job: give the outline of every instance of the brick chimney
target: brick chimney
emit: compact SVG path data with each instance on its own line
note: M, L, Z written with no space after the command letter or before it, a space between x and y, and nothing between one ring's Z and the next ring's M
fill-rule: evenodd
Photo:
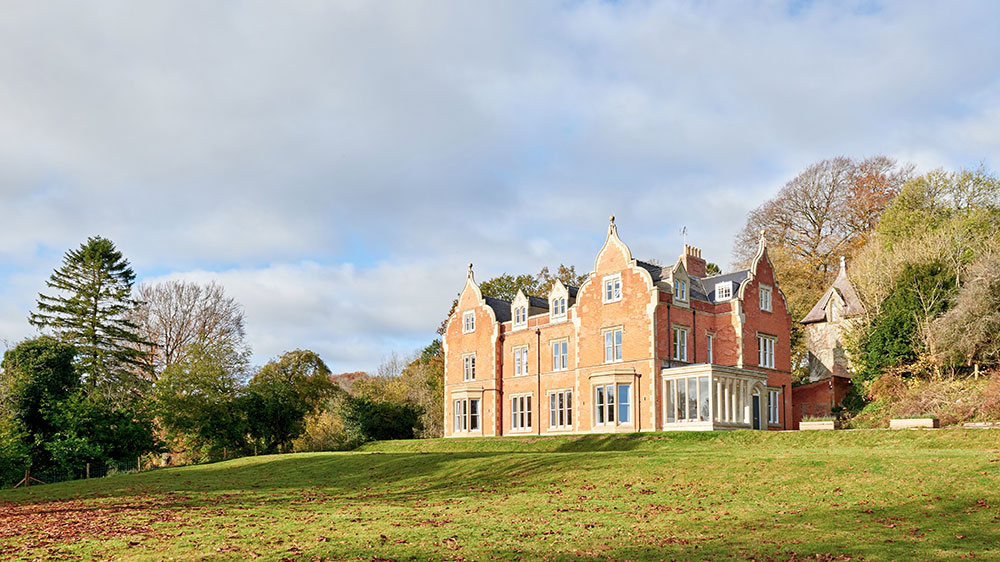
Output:
M697 248L685 244L684 249L684 254L680 257L688 274L693 277L704 278L706 275L706 262L701 256L701 250Z

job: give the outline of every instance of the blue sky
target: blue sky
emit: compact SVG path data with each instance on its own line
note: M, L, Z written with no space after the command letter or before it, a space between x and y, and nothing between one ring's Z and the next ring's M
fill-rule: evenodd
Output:
M681 227L710 261L729 264L732 239L747 214L813 161L840 155L860 157L881 153L916 164L919 170L995 164L1000 156L1000 4L993 2L350 2L237 2L95 2L9 3L0 22L0 222L0 339L12 343L35 334L25 319L64 251L99 233L114 240L146 283L168 278L218 281L245 306L249 339L259 363L288 349L313 348L337 371L372 369L390 352L408 353L429 342L473 261L480 281L503 272L529 272L564 262L589 271L611 213L636 256L671 261L681 252Z

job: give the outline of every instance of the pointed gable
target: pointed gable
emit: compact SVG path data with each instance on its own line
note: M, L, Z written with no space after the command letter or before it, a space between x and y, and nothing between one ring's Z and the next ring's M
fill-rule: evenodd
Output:
M803 319L799 323L808 324L831 320L834 307L842 307L840 314L845 319L863 314L865 310L856 292L847 275L845 258L841 257L840 270L832 285Z

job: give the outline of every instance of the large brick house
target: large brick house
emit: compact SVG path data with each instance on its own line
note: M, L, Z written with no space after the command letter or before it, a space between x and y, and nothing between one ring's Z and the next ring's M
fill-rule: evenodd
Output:
M791 428L790 342L791 319L771 265L763 239L748 270L709 277L700 250L687 246L676 263L663 267L634 259L619 236L612 216L605 243L597 255L593 270L579 288L556 283L547 296L519 295L512 302L483 296L470 269L455 311L449 319L444 339L445 367L445 437L755 428L762 429Z

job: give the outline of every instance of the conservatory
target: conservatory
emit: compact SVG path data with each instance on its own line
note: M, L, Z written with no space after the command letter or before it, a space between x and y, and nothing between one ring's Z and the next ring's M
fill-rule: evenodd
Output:
M766 429L770 425L776 425L780 392L776 389L767 389L767 377L764 373L735 367L705 364L697 364L661 370L664 430Z

